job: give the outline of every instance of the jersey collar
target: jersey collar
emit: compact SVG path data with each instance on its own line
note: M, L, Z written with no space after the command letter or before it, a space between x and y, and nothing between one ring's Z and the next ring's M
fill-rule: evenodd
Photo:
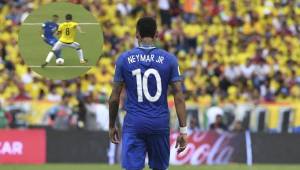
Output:
M157 48L153 45L140 44L138 48L147 49L152 49Z

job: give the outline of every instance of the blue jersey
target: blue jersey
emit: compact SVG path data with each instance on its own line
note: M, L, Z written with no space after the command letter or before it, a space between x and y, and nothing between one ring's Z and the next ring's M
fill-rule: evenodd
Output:
M181 80L177 58L173 55L161 49L153 47L137 47L120 55L116 63L114 82L125 82L126 94L125 109L127 113L124 120L123 127L123 132L144 133L169 133L169 112L167 100L168 85L172 82Z
M46 22L42 25L43 29L43 34L46 39L48 39L55 38L54 34L58 28L59 25L57 23L49 21Z

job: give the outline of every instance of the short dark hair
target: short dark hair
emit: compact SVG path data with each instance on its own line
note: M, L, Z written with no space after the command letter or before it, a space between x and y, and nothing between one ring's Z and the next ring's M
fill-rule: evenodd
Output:
M70 14L66 14L65 19L68 20L72 20L72 15Z
M58 18L59 16L56 14L55 13L52 17Z
M67 92L63 94L62 99L70 98L71 96L71 94Z
M150 17L143 17L139 19L137 23L136 28L139 33L141 37L141 38L148 37L154 38L155 34L157 30L157 26L156 21L154 18Z

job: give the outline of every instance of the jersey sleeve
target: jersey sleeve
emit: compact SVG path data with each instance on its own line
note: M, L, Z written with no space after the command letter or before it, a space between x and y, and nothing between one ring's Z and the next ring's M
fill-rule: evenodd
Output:
M172 82L181 81L182 79L179 67L177 58L174 56L172 56L171 69L171 77L170 81Z
M123 82L124 80L122 72L123 72L122 65L122 61L123 59L122 54L117 60L115 65L115 69L114 82Z
M72 27L77 28L79 24L76 22L73 23L74 26Z
M58 23L57 25L56 23L55 30L57 31L59 27Z

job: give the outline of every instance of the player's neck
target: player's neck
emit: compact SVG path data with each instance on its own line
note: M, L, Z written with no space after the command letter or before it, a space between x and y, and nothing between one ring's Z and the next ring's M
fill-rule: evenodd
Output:
M154 46L155 42L154 44L154 39L152 38L144 38L140 40L139 45L140 46Z

